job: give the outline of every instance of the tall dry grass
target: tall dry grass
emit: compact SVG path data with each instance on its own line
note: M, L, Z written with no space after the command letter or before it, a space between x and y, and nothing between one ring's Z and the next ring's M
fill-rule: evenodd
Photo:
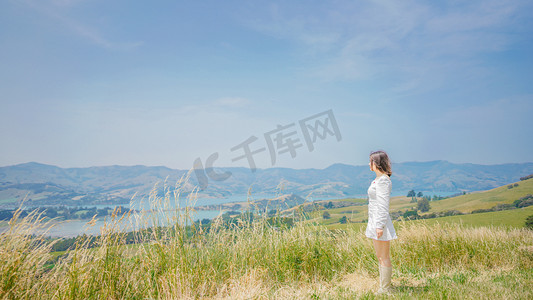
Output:
M152 214L145 211L138 214L124 213L117 210L106 221L96 239L97 247L89 248L89 241L80 238L75 247L59 258L50 269L45 266L51 259L51 244L42 242L44 235L30 236L34 229L49 226L35 212L19 220L20 207L9 224L10 229L0 235L0 296L5 299L175 299L220 298L340 298L371 295L377 281L377 261L370 241L361 230L331 231L314 223L298 222L293 227L282 229L270 225L265 215L255 215L252 221L244 219L227 227L220 218L214 220L209 228L204 228L193 222L195 195L194 191L188 195L185 207L179 201L188 178L182 178L174 187L164 186L164 195L160 196L155 187L148 199ZM406 223L396 223L399 238L391 243L391 254L394 267L393 278L403 278L404 294L416 293L438 298L456 284L453 277L449 284L445 276L441 281L427 281L439 274L463 274L477 278L503 270L517 270L521 272L515 281L520 282L522 278L529 278L533 265L533 232L523 229L510 229L491 227L469 228L459 225L414 225ZM481 283L467 289L465 279L452 298L480 294ZM134 229L136 245L126 245L125 235L128 228ZM421 280L424 289L416 290L415 280ZM156 228L149 231L141 229L149 227ZM184 212L171 209L180 207Z

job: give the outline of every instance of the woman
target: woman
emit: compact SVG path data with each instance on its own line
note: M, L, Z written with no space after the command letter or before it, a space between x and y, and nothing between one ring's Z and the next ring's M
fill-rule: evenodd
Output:
M368 206L368 221L365 235L369 238L373 239L373 243L379 263L380 287L377 294L392 292L391 281L392 267L390 257L390 241L397 238L396 233L389 214L389 208L390 196L392 185L390 178L392 174L390 161L386 152L382 151L375 151L370 154L370 163L369 161L370 170L376 172L376 177L371 184L368 190L369 203Z

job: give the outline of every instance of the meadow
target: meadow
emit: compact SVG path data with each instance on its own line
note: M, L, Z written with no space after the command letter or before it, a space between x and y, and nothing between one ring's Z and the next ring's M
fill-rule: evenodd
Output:
M256 216L252 219L240 219L230 226L225 226L221 219L216 219L207 227L196 226L191 217L195 210L189 209L187 214L174 214L169 211L164 225L158 218L150 219L143 215L135 216L140 223L158 225L157 230L135 232L136 244L126 246L123 222L128 215L117 210L106 221L96 241L96 247L89 247L87 240L81 238L72 249L59 253L51 252L52 243L44 242L43 236L31 236L36 228L46 228L48 224L40 214L32 213L19 220L16 214L9 224L9 230L0 235L0 297L4 299L373 299L378 286L378 268L371 241L365 237L360 224L348 224L342 229L332 229L315 221L306 213L296 216L301 220L292 226L272 226L265 216ZM395 223L399 238L391 243L394 293L391 298L408 299L533 299L533 231L523 228L504 226L482 226L474 227L452 222L420 222L404 221ZM165 213L164 207L179 197L179 187L161 197L154 193L149 198L151 208Z
M432 224L437 223L462 223L473 227L496 225L518 228L523 227L527 217L533 214L533 206L517 209L471 214L472 211L491 208L498 205L511 204L516 200L529 194L533 194L533 179L514 182L511 189L507 185L484 191L475 192L430 202L430 211L420 214L424 215L454 210L464 213L464 215L450 216L424 220L415 220L411 222ZM367 213L366 199L347 198L332 201L335 203L343 203L342 207L328 209L316 210L313 215L315 221L332 229L344 229L349 225L338 222L345 215L351 227L363 227L367 225L362 222L368 218ZM410 197L403 196L391 197L390 208L390 213L416 209L416 203L412 203ZM320 206L327 204L330 200L315 202ZM330 218L325 220L322 216L324 212L330 213ZM297 207L286 211L297 211Z

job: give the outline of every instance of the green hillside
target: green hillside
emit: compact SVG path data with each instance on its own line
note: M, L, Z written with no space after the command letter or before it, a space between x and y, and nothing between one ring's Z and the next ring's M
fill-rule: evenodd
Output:
M431 219L419 220L415 220L410 222L425 222L431 225L438 222L441 223L461 223L465 225L477 227L480 226L486 226L490 225L499 226L519 228L524 227L525 220L528 216L533 215L533 206L529 206L524 208L491 212L472 214L452 216Z
M395 229L402 225L402 223L423 223L428 225L452 223L460 223L464 225L472 227L495 226L511 228L523 228L525 221L528 216L533 215L533 205L525 208L510 210L472 214L452 216L430 219L403 221L394 221ZM366 227L366 223L360 223L340 224L337 219L335 223L331 222L326 227L331 230L336 229L345 229L349 228L358 230L358 229Z
M463 224L484 226L489 225L501 225L513 227L523 227L526 217L533 214L533 207L493 212L470 214L473 210L482 209L488 209L500 204L511 204L516 200L529 194L533 194L533 179L513 183L512 189L507 185L485 191L472 193L436 201L430 201L431 208L428 212L419 214L424 215L426 214L444 212L452 210L456 210L467 214L465 215L453 216L423 220L418 220L415 222L427 222L431 223L438 222L463 222ZM336 206L347 205L348 206L319 210L312 212L313 220L323 225L327 225L331 229L345 228L347 224L339 224L340 220L344 215L353 226L367 226L362 222L368 218L367 211L366 199L348 199L318 201L314 204L325 205L330 202ZM411 203L411 198L403 196L391 197L390 210L391 213L402 213L408 210L412 210L416 209L416 203ZM330 219L324 219L323 215L326 211L330 215Z
M431 211L439 212L454 209L458 210L464 213L470 212L476 209L483 209L490 208L498 204L511 204L516 200L528 194L533 194L533 179L516 182L519 186L509 189L507 185L496 188L486 191L468 194L442 200L431 202Z

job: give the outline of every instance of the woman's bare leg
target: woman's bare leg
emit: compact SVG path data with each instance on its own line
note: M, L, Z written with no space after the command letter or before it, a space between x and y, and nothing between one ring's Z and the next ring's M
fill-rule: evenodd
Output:
M373 239L374 248L380 265L387 267L391 267L392 266L390 258L390 241L383 241L375 240Z

